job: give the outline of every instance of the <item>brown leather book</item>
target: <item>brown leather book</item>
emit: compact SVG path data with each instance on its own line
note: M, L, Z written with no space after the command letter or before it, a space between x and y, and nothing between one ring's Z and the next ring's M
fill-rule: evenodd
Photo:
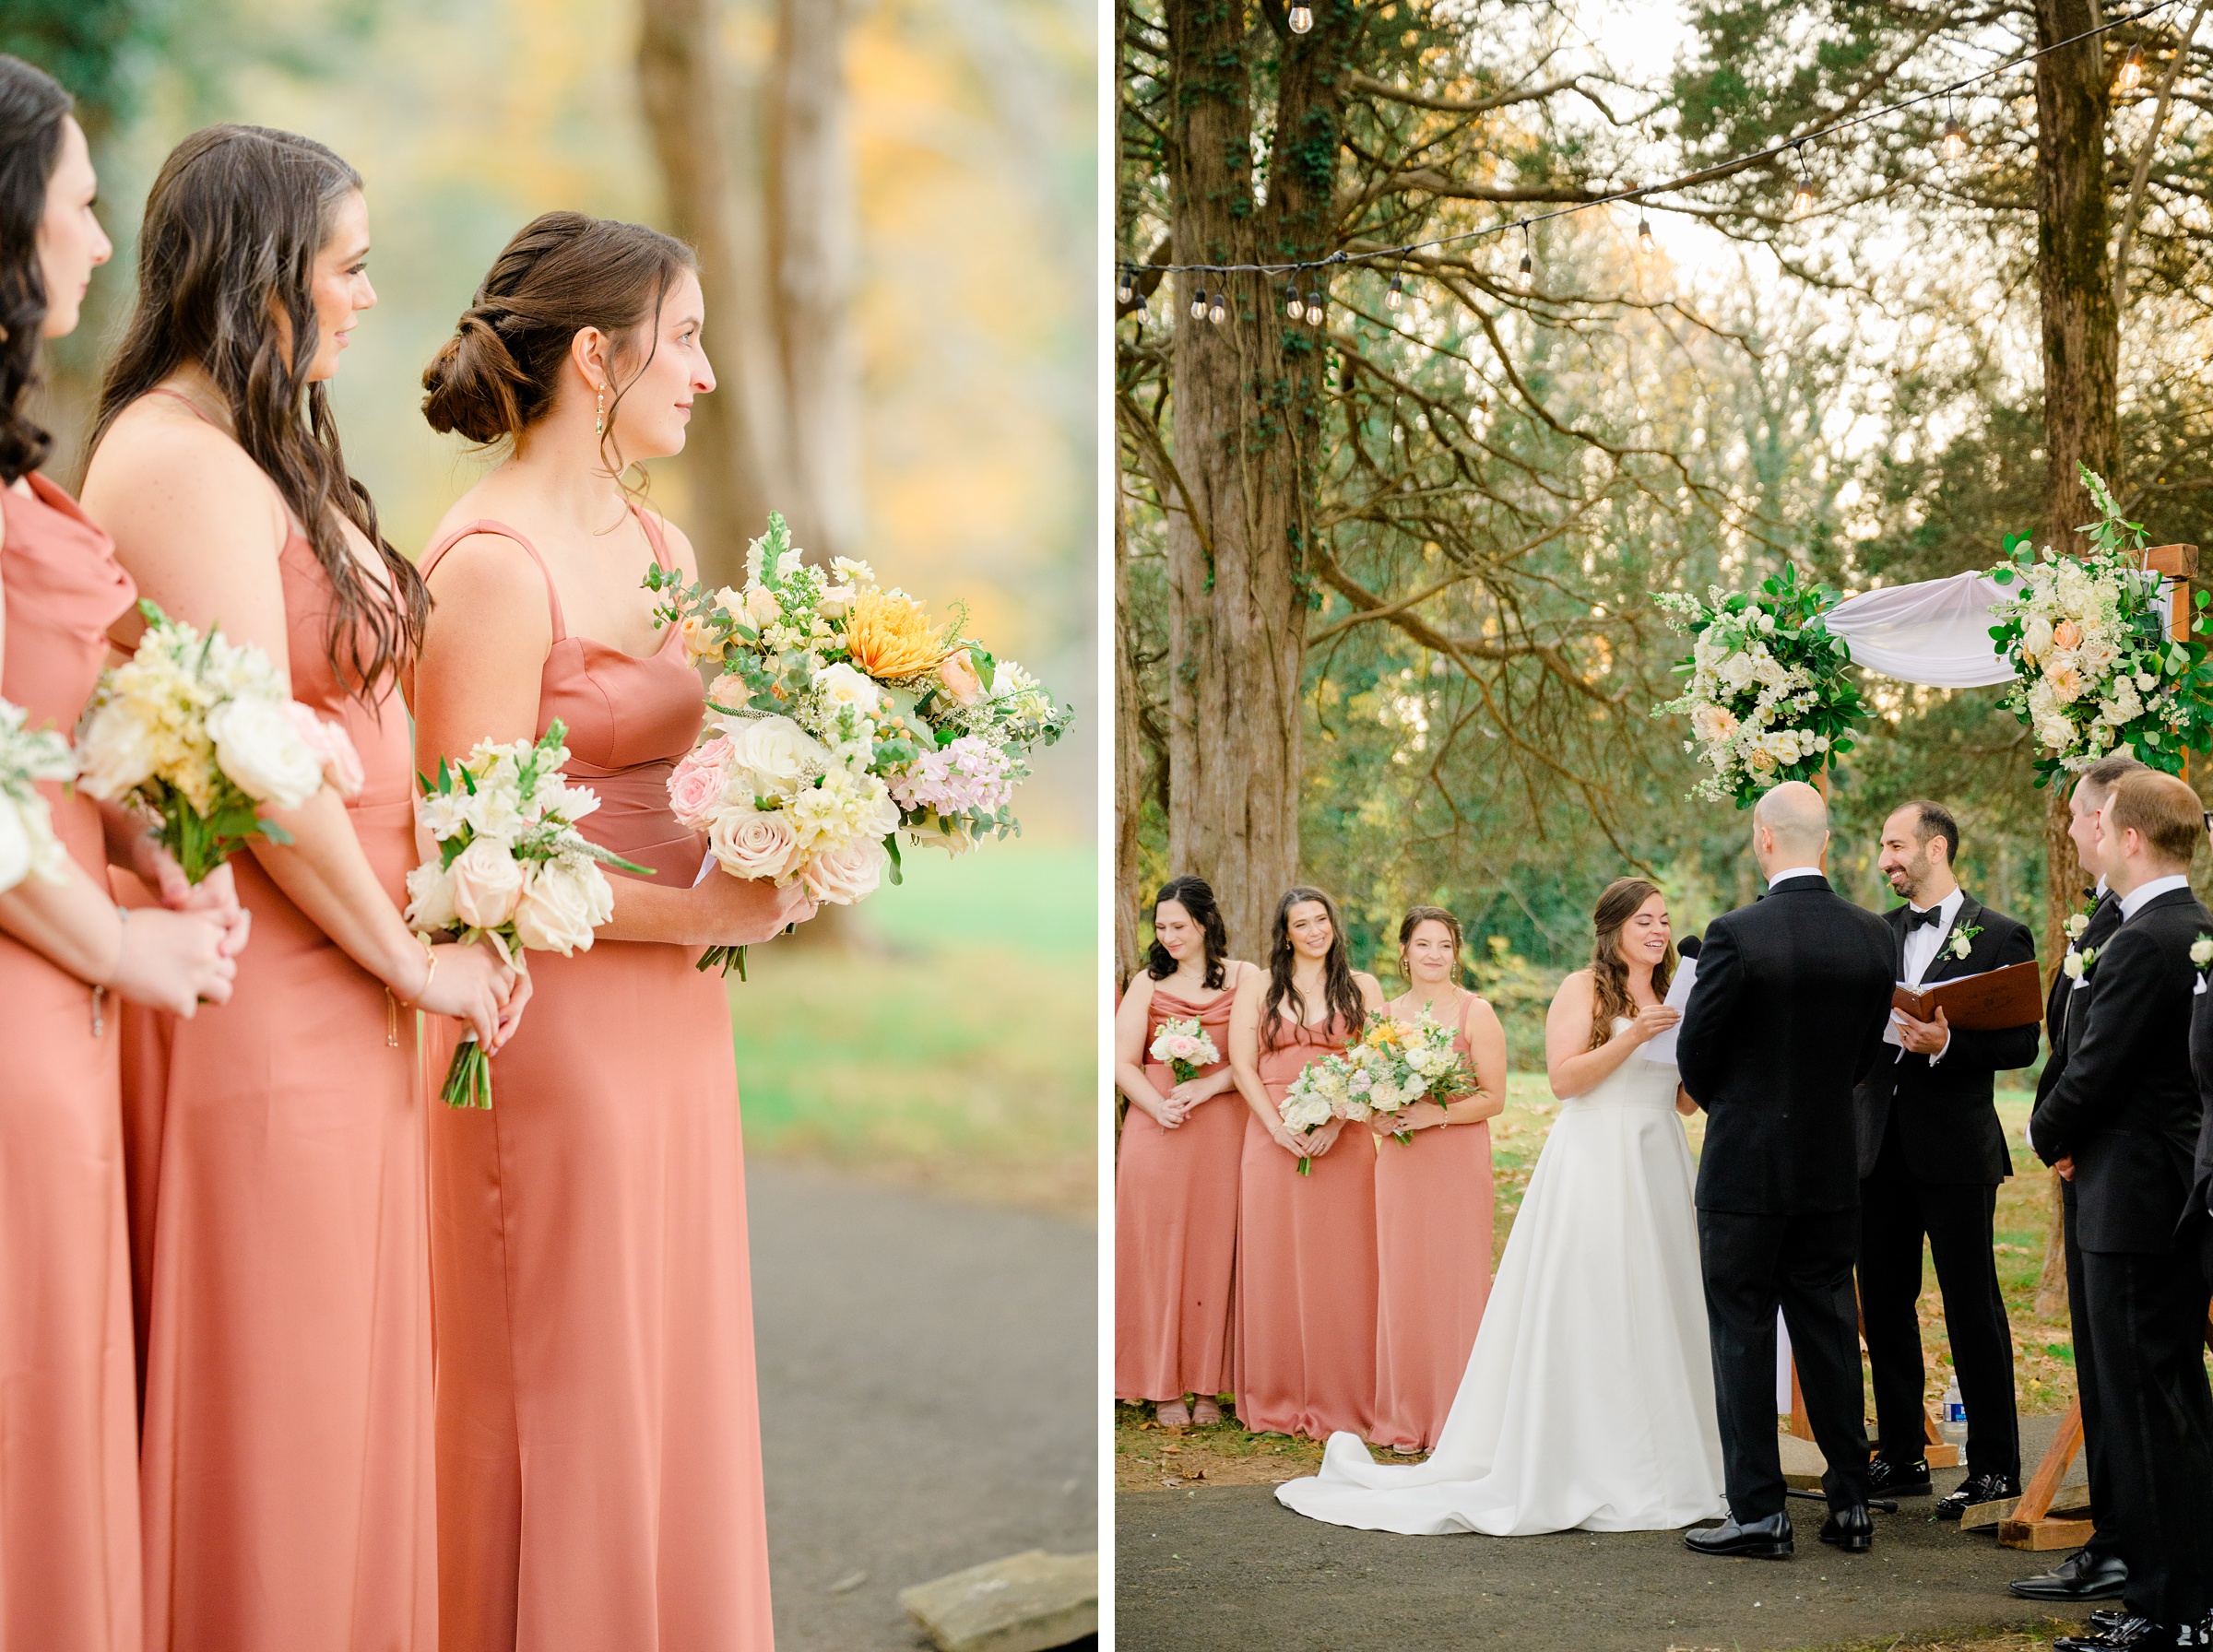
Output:
M2041 1022L2044 1006L2040 970L2034 962L2025 962L1987 972L1947 980L1918 990L1900 984L1893 989L1893 1007L1920 1021L1934 1021L1938 1008L1944 1009L1949 1027L1964 1031L1997 1031Z

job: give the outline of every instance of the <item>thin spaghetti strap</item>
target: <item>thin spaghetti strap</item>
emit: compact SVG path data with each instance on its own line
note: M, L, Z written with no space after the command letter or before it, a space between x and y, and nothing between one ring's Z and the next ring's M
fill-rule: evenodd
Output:
M555 585L539 552L527 537L511 526L491 519L478 519L460 525L437 540L418 563L419 571L426 580L440 559L460 539L479 534L509 538L522 547L537 565L546 584L552 631L552 640L556 644L566 638L563 612Z
M215 422L183 393L163 385L154 385L143 394L150 395L164 395L177 401L196 418L215 428Z
M665 537L661 525L656 515L641 509L633 502L629 503L629 508L637 518L647 538L651 552L658 568L668 571L670 566L666 551Z

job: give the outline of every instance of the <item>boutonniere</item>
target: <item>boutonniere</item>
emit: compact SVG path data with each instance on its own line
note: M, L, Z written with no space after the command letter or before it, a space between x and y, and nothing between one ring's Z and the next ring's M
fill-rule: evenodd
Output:
M2213 935L2202 934L2192 944L2189 953L2190 962L2195 969L2203 970L2213 963Z
M1973 939L1982 932L1980 926L1965 925L1954 927L1947 942L1947 949L1956 960L1964 961L1969 958Z
M2071 981L2080 982L2088 979L2099 956L2100 949L2092 948L2078 950L2071 945L2063 961L2063 973Z
M2087 929L2090 914L2086 910L2073 913L2065 921L2064 931L2069 942L2077 941Z

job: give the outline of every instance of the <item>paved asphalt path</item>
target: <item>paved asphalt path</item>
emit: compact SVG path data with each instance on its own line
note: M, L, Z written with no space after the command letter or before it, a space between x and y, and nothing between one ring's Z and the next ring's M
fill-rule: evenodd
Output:
M900 1588L1030 1548L1081 1553L1097 1547L1096 1231L1092 1225L1021 1211L959 1204L763 1160L749 1166L747 1183L775 1615L779 1652L910 1652L925 1644L895 1603Z
M1734 1652L1929 1638L1951 1630L2038 1624L2055 1615L2079 1620L2089 1609L2041 1608L2007 1596L2004 1584L2058 1560L1999 1548L1989 1532L1964 1534L1929 1514L1934 1503L1917 1500L1876 1520L1871 1553L1850 1557L1817 1542L1820 1505L1792 1500L1797 1552L1791 1562L1710 1561L1689 1553L1675 1532L1492 1539L1472 1535L1426 1539L1345 1529L1302 1518L1274 1503L1271 1486L1124 1493L1117 1498L1117 1647L1122 1652L1387 1652L1476 1647L1531 1652L1665 1652L1668 1647ZM2057 1419L2023 1418L2024 1450L2030 1464L2040 1457ZM1951 1469L1935 1475L1939 1495L1961 1477Z

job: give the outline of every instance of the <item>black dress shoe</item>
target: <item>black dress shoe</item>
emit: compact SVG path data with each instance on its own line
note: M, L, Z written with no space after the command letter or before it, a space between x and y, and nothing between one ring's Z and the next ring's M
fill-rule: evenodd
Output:
M1793 1535L1787 1513L1781 1513L1743 1525L1729 1517L1717 1527L1691 1529L1684 1532L1684 1542L1693 1551L1706 1555L1777 1559L1790 1558L1793 1552Z
M2052 1644L2052 1652L2200 1652L2207 1646L2204 1623L2182 1625L2164 1624L2147 1618L2125 1614L2112 1627L2098 1633L2057 1637Z
M2010 1593L2022 1599L2077 1602L2120 1599L2128 1577L2126 1564L2117 1555L2101 1553L2087 1548L2077 1552L2050 1572L2015 1581L2008 1586Z
M1932 1495L1933 1492L1929 1468L1924 1457L1901 1465L1877 1455L1871 1462L1868 1476L1868 1489L1872 1495L1889 1498Z
M1852 1504L1832 1510L1824 1523L1819 1535L1820 1540L1852 1553L1868 1552L1872 1542L1872 1521L1867 1506Z
M1935 1513L1939 1519L1959 1520L1970 1507L1984 1503L2019 1497L2021 1491L2018 1479L2010 1475L1994 1473L1971 1475L1959 1487L1937 1503Z

